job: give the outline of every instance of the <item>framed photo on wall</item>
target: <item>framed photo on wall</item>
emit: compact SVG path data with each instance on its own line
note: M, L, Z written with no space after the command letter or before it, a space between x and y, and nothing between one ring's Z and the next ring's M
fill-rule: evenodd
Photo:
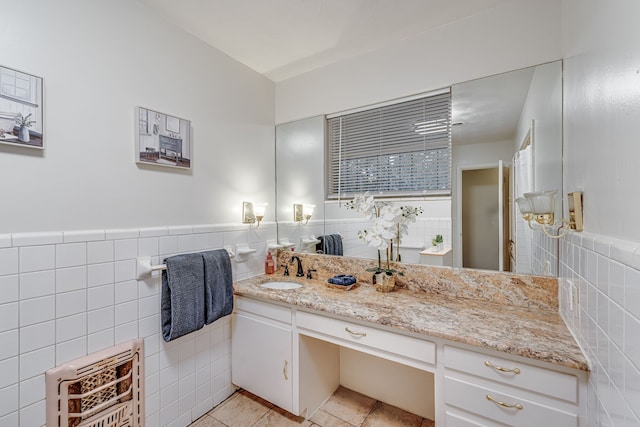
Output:
M142 164L149 164L168 167L175 167L185 169L191 169L192 154L191 139L191 126L188 120L142 107L137 107L135 112L136 130L136 162Z
M43 78L0 65L0 144L7 144L39 149L44 149L43 122Z

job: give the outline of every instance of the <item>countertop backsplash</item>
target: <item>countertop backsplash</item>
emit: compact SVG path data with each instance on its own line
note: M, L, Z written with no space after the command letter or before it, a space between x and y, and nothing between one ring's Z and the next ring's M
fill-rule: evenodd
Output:
M536 276L481 270L452 268L400 263L392 263L390 267L404 273L396 276L396 287L410 290L419 291L458 298L486 301L499 304L554 311L558 312L558 281L555 277ZM279 253L275 276L283 276L283 264L288 264L291 276L295 277L296 263L290 263L292 255L297 256L301 259L305 274L309 268L316 270L313 274L314 278L325 279L341 274L355 275L361 283L371 283L373 273L365 270L376 266L376 260L284 251Z

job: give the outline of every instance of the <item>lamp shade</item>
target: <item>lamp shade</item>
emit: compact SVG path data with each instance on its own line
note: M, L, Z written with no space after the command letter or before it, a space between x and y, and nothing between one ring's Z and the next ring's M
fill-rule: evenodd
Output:
M526 198L524 197L520 197L515 200L520 212L522 216L532 213L532 209L530 201Z
M308 216L312 216L314 212L315 205L305 205L307 204L303 205L303 214L305 217Z
M254 212L257 217L264 217L264 216L266 209L267 203L261 203L259 204L255 204L254 207Z
M554 203L555 195L557 191L552 190L550 191L542 191L527 193L524 194L525 198L530 202L531 206L532 212L537 215L541 215L550 214L554 212Z

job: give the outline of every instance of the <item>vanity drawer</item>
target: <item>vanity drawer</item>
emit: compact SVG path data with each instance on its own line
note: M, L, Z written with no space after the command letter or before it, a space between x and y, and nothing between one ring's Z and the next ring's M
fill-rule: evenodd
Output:
M523 363L487 355L450 346L445 346L444 357L444 364L448 368L523 389L562 399L573 403L577 403L578 383L576 377L571 375L534 366Z
M551 426L556 427L575 427L579 424L577 414L567 412L539 403L519 397L515 391L513 394L500 392L489 388L473 384L457 379L445 376L445 404L478 415L512 426L529 427ZM511 405L514 407L507 407L502 405Z
M263 302L258 300L237 296L235 296L235 306L236 310L240 310L258 315L285 323L290 324L292 323L292 313L290 308L280 306L270 303Z
M296 315L297 327L306 329L337 338L343 341L354 343L412 359L424 363L434 364L436 359L436 347L434 343L420 339L375 328L352 323L345 321L299 311Z

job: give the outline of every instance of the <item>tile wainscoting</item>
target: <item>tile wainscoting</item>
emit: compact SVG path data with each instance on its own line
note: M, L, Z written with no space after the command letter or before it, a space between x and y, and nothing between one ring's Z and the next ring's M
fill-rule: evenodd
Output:
M560 247L560 279L559 284L560 312L590 362L591 372L588 385L587 416L588 426L640 426L640 243L617 240L596 234L572 232L562 240Z
M228 317L169 343L164 342L160 333L160 301L161 275L157 272L147 280L136 281L136 257L150 256L155 264L167 256L247 243L257 252L232 261L234 281L263 273L266 241L276 239L276 223L261 223L259 230L245 225L203 225L111 230L6 234L0 235L0 371L0 427L45 426L45 370L65 362L134 338L143 337L145 341L145 379L146 425L180 427L188 425L232 394L230 366L230 323Z
M315 252L315 246L305 246L301 244L303 238L310 235L319 236L325 234L342 234L344 256L373 259L377 259L377 250L367 245L365 241L358 237L358 232L370 228L372 221L362 218L357 219L323 220L312 220L307 224L296 222L282 222L278 224L280 237L287 237L291 243L296 244L296 250L304 252ZM412 248L403 248L402 253L408 256L410 251L414 252L413 259L419 259L418 252L423 249L431 247L432 240L438 234L442 235L446 246L451 246L451 218L422 218L418 217L415 223L410 224L408 234L401 239L403 245L411 246Z

